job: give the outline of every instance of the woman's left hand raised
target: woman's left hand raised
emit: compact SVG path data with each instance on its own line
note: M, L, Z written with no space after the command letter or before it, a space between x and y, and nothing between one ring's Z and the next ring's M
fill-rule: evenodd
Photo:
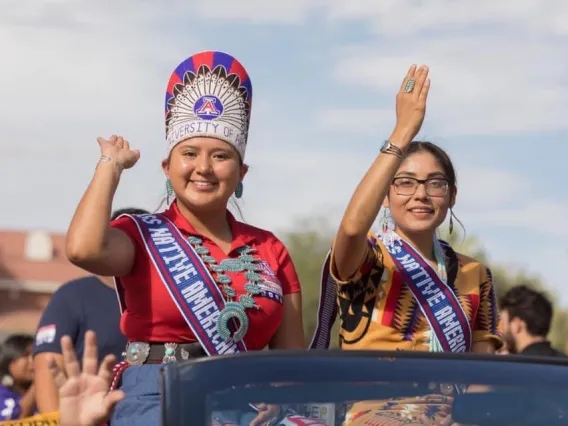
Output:
M64 365L63 371L52 359L50 366L54 380L59 392L60 406L60 426L97 426L108 420L116 404L124 398L124 392L117 390L109 391L112 381L115 359L114 355L107 355L99 367L98 362L98 351L95 332L89 331L85 334L84 352L81 370L70 336L62 336L61 343Z

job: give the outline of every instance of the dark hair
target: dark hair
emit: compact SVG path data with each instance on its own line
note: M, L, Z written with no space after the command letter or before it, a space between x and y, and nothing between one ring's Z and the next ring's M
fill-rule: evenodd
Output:
M140 214L149 214L149 212L143 209L133 208L122 208L124 209L119 209L114 211L111 216L111 220L114 220L119 216L123 214L135 215Z
M16 359L24 355L28 350L29 346L33 344L34 340L33 336L26 334L12 334L6 338L0 347L0 378L10 374L9 369L11 363Z
M553 312L553 307L551 302L543 293L530 288L525 285L520 285L512 288L505 293L500 302L501 309L507 312L510 320L516 317L525 322L528 331L531 335L544 337L548 334L550 330Z
M408 147L406 155L407 157L415 153L423 152L427 152L433 155L443 170L449 184L451 190L455 192L457 188L457 177L453 163L446 151L437 145L429 141L414 141ZM450 211L451 215L461 227L464 232L464 240L465 238L465 228L463 224L451 210Z
M420 152L427 152L434 156L442 168L451 187L456 188L457 186L457 179L455 170L452 162L449 156L442 148L431 142L427 141L415 141L410 144L407 150L407 156Z

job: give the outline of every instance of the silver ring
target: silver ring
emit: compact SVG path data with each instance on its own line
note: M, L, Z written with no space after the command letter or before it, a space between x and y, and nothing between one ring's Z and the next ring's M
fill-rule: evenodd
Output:
M404 87L404 92L407 93L411 93L413 90L415 86L415 80L412 78L410 78L406 83Z

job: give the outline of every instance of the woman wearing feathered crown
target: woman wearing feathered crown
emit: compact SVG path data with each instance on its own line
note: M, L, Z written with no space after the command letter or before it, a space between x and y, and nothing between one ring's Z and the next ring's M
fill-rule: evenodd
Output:
M117 368L117 381L127 397L117 407L111 421L112 426L136 424L156 426L159 422L158 372L162 363L209 355L228 354L266 348L304 348L300 285L293 263L285 247L272 233L238 221L226 208L231 197L241 198L243 191L243 182L248 168L245 162L252 98L251 81L243 66L231 56L221 52L208 51L199 53L182 62L171 75L166 91L165 112L167 150L162 166L167 179L167 209L160 214L123 216L110 223L112 201L122 173L136 164L140 155L123 137L98 138L101 154L93 178L74 215L67 235L67 255L71 262L95 274L115 277L122 311L121 327L129 342L125 350L125 360ZM253 424L260 424L278 415L279 407L262 405Z
M429 142L413 142L423 123L430 84L428 68L412 66L403 81L396 98L396 126L357 188L344 214L322 277L322 294L332 308L336 300L340 311L341 325L340 336L341 348L348 350L369 349L446 352L494 352L501 344L497 326L495 295L490 270L476 260L457 253L446 243L437 239L436 232L449 212L451 233L455 216L452 211L457 197L456 173L449 157L441 147ZM355 404L349 411L347 423L353 425L371 424L375 425L430 424L441 419L448 420L451 394L464 390L456 386L438 384L436 388L424 389L425 398ZM329 343L329 328L321 317L312 347L326 347ZM385 210L380 235L370 232L382 206Z

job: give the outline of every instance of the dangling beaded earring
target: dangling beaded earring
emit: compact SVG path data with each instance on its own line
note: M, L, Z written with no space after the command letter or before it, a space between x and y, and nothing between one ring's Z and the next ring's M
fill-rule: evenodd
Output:
M451 235L453 231L453 213L452 209L450 209L450 213L449 228L449 234Z
M381 226L382 230L380 238L385 246L392 246L397 238L397 236L394 231L394 223L390 214L390 210L386 208L384 210L383 216L381 219Z
M389 231L389 218L388 209L386 208L384 208L383 216L381 220L381 225L382 233L385 234Z
M240 182L239 182L235 190L235 197L239 199L242 197L244 188L242 181Z
M169 179L166 182L166 202L169 206L170 200L173 195L173 188L171 183Z

